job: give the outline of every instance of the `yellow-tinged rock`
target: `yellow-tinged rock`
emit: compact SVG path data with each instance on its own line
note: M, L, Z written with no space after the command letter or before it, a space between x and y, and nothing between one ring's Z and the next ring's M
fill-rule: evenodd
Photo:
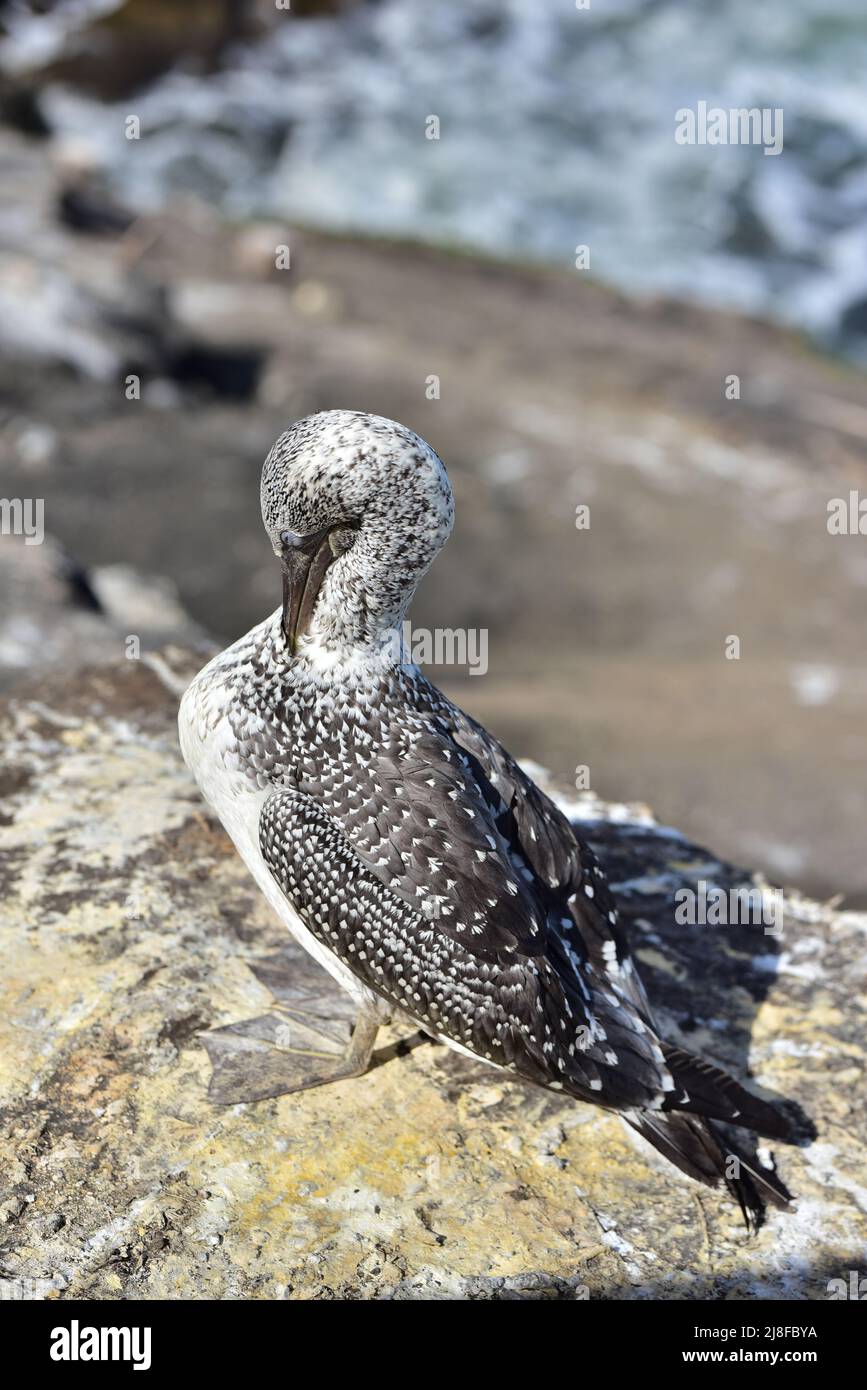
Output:
M700 1047L743 1076L750 1060L812 1113L821 1135L813 1150L774 1149L779 1168L802 1202L794 1215L772 1213L763 1231L748 1237L730 1202L681 1178L628 1132L618 1118L516 1083L396 1026L382 1035L376 1067L363 1078L252 1105L217 1107L206 1098L210 1067L200 1037L212 1026L273 1014L278 1045L295 993L315 994L346 1027L346 1005L312 963L287 941L220 830L208 817L180 760L174 736L174 703L148 669L127 663L98 673L98 707L87 675L56 691L40 687L38 711L26 693L3 716L7 756L22 772L9 799L0 912L0 1089L6 1120L0 1140L5 1277L31 1281L43 1297L366 1299L669 1297L824 1297L832 1272L856 1266L865 1228L864 1107L854 1104L864 1072L863 1028L854 1026L851 1001L864 930L855 913L803 925L823 946L808 957L815 977L767 970L774 943L715 930L698 936L672 922L670 893L642 892L635 931L641 968L666 1029L684 1045ZM639 859L618 875L652 885L707 861L697 852L644 826ZM635 854L623 824L594 829L598 853ZM265 960L279 964L279 998L250 968ZM790 952L801 929L794 921L781 946Z

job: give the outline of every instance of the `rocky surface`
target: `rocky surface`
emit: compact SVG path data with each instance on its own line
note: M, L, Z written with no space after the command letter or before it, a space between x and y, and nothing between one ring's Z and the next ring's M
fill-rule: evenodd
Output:
M701 877L727 887L748 877L654 821L645 810L584 800L575 808L617 887L645 978L669 1035L804 1107L819 1137L805 1148L778 1148L773 1159L799 1201L793 1214L772 1213L758 1234L747 1235L732 1204L682 1178L629 1138L617 1118L502 1079L399 1025L382 1037L373 1070L363 1078L297 1096L222 1109L208 1102L207 1030L254 1018L249 1045L267 1051L297 1043L303 1021L322 1032L322 1049L336 1046L348 1026L347 1009L328 981L287 941L220 828L203 808L177 751L170 669L188 675L197 659L176 651L159 666L119 659L66 679L49 675L12 693L0 712L3 744L0 970L0 1277L13 1297L355 1299L826 1298L828 1281L865 1268L867 1189L864 1095L865 917L789 896L780 937L753 927L682 927L673 922L672 891Z
M170 642L193 646L204 655L214 646L181 606L172 582L121 563L84 569L76 559L50 536L33 546L20 536L1 536L0 541L0 590L4 599L0 615L0 688L7 689L47 671L62 671L67 675L84 665L146 655Z

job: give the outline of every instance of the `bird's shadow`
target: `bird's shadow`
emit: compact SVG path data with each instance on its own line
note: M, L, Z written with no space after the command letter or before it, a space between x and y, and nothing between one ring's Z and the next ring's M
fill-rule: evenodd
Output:
M757 1094L781 1107L791 1123L793 1141L806 1145L816 1137L815 1126L799 1104L757 1085L750 1070L751 1039L756 1016L778 973L781 942L787 929L782 892L759 888L748 871L721 860L676 831L654 824L592 820L573 823L577 834L591 846L604 868L619 908L622 927L665 1039L720 1065ZM737 1130L739 1146L744 1149L745 1130Z

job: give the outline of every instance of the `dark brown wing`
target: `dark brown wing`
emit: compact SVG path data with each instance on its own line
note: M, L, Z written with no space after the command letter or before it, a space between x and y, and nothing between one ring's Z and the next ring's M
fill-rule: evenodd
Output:
M544 955L546 942L546 892L525 863L518 859L497 822L497 798L483 778L475 777L469 759L445 729L404 740L396 738L388 749L373 750L366 776L370 794L337 818L348 840L370 873L432 925L480 957L493 958L506 954Z
M631 960L626 940L619 928L616 905L599 862L590 847L579 838L564 813L543 793L495 738L462 711L453 706L455 739L467 750L500 797L511 825L511 841L561 904L555 931L567 962L586 962L600 981L608 983L634 1007L644 1022L652 1026L652 1014L642 983Z

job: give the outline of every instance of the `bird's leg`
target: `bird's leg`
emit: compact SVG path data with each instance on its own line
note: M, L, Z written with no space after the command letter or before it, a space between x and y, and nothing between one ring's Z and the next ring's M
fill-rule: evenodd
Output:
M349 1042L342 1055L283 1044L279 1037L276 1045L241 1030L244 1025L232 1025L201 1036L214 1067L208 1092L209 1099L219 1104L245 1103L300 1091L362 1074L368 1069L381 1018L373 1008L361 1008Z

